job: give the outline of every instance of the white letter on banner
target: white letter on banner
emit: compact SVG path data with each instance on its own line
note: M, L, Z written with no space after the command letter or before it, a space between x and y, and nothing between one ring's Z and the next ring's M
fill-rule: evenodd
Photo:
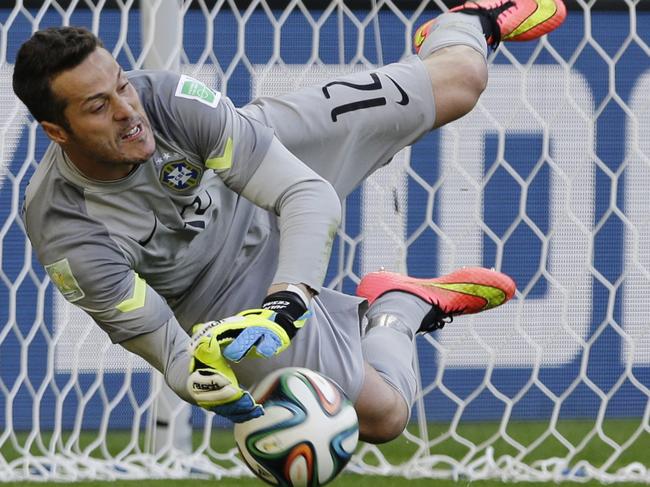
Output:
M625 207L626 223L624 253L624 267L625 279L621 288L623 293L623 307L621 322L627 335L623 339L622 348L625 364L650 365L650 337L648 296L650 295L650 220L648 216L650 209L650 137L650 112L648 102L648 93L650 93L650 72L646 72L639 80L632 93L629 107L634 116L627 116L626 137L625 141L627 166L624 173Z
M444 274L462 266L482 265L484 232L499 240L504 236L491 234L483 219L483 192L491 172L484 174L489 168L484 167L485 139L488 134L499 134L499 158L503 158L503 136L529 134L544 137L544 159L550 164L549 235L539 240L548 240L548 249L532 282L517 283L522 299L515 299L503 307L473 316L459 318L439 334L440 346L437 356L448 367L483 367L489 365L504 367L558 366L571 361L582 351L589 330L592 311L592 284L590 242L592 238L594 211L594 167L595 139L593 125L593 104L591 92L582 75L553 65L537 65L525 70L503 65L491 65L489 85L478 106L467 116L442 129L440 177L443 181L440 190L440 227L444 237L440 239L440 273ZM543 278L547 279L547 293L542 299L526 297L536 281ZM528 222L523 208L505 233L505 238L519 225ZM517 173L502 159L501 163L512 175ZM516 175L523 192L528 184ZM530 153L536 161L541 155Z

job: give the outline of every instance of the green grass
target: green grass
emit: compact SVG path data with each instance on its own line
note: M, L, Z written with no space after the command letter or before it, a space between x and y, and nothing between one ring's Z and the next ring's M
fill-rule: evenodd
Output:
M562 438L576 449L569 464L574 465L582 459L599 468L609 461L608 472L612 472L634 461L650 467L650 433L644 430L619 458L611 457L615 450L607 442L613 442L620 445L630 440L640 430L640 420L610 420L605 423L600 436L592 421L565 421L559 424L554 435L550 434L548 424L541 422L528 422L510 423L505 431L510 441L499 435L499 423L464 423L455 431L456 435L450 435L448 424L430 423L427 433L431 442L422 444L403 437L380 447L383 456L392 464L405 463L419 451L431 455L447 455L457 460L469 461L484 455L487 446L493 449L495 458L505 455L515 456L520 455L527 463L551 457L567 457L569 450L558 437ZM433 484L431 479L407 479L393 477L363 476L346 473L330 484L335 487L394 486L407 485L413 487ZM136 485L140 487L159 486L168 487L179 486L188 487L215 486L215 480L150 480L111 482L111 485ZM211 449L219 453L227 453L234 444L231 430L214 430L208 441ZM129 447L131 439L129 432L112 432L106 442L108 453L114 455L122 451L132 451ZM217 480L220 487L244 487L265 485L253 478L232 479L228 478ZM5 442L0 449L2 456L8 463L22 455L10 442ZM81 450L88 448L97 437L93 432L86 432L78 439ZM435 487L460 486L469 484L467 480L458 482L435 480ZM503 484L497 481L473 481L472 487L485 487ZM0 484L0 485L43 486L62 484L22 482ZM106 482L79 482L74 485L82 487L91 486L106 487ZM16 437L20 449L25 447L28 433L22 433ZM377 458L371 453L364 456L362 460L371 465L378 464ZM94 458L104 456L100 448L88 450ZM597 482L575 484L567 482L562 486L579 485L596 486ZM195 437L195 446L199 446L204 439L198 432ZM42 455L36 445L32 444L31 452L35 455ZM480 447L473 452L464 439ZM50 439L49 435L42 434L43 442L47 446ZM65 443L71 435L67 432L61 440ZM144 448L144 439L138 438L139 447ZM547 484L526 483L526 487ZM416 427L412 426L408 429L415 434ZM543 436L543 441L533 444ZM233 466L229 461L224 466ZM631 486L636 484L616 483Z
M505 482L493 481L461 481L422 479L408 479L393 477L364 476L344 473L328 485L334 487L398 487L402 486L411 487L461 487L465 486L478 487L490 487L507 485ZM74 483L74 487L110 487L114 486L135 487L261 487L267 484L253 478L235 479L224 479L217 480L150 480L103 482L99 481ZM4 486L27 487L41 487L54 486L58 487L65 484L34 482L11 482L0 484ZM600 487L602 484L593 481L584 483L568 482L563 482L561 487ZM526 487L549 487L556 484L537 482L527 482L516 484ZM638 483L616 483L616 487L639 487L647 485Z

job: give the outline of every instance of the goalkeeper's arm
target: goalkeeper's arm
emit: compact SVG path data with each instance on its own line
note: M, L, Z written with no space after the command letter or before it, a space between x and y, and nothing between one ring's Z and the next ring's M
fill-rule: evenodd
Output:
M330 183L313 171L295 156L275 138L261 163L242 191L242 195L249 199L259 206L275 213L279 216L280 242L278 267L272 282L276 283L269 293L282 289L280 282L303 286L311 292L318 292L323 282L329 259L333 239L341 220L341 205L339 197Z
M309 317L309 307L312 296L320 290L328 263L333 239L340 222L341 206L339 198L331 184L313 171L281 144L279 140L274 138L264 158L242 191L242 195L261 207L276 213L279 218L280 242L278 267L266 299L261 303L259 308L244 310L235 316L222 321L215 330L225 358L236 362L253 353L259 356L269 357L280 353L288 347L293 337Z
M191 339L182 329L174 317L155 331L144 334L120 343L128 350L140 356L163 374L166 382L173 391L184 400L210 410L235 422L241 422L263 415L263 408L254 401L249 393L241 388L235 375L230 366L221 355L220 346L212 332L215 324L209 323L195 326L195 334Z
M170 320L153 332L146 333L120 343L125 348L141 357L164 375L166 382L175 393L185 401L196 404L196 402L187 389L187 380L191 357L189 351L190 338L173 316Z

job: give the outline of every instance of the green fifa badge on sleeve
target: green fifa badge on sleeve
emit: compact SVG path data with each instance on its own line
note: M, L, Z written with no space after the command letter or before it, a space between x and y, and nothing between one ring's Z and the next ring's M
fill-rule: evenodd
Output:
M51 280L59 290L67 301L74 302L83 298L85 294L79 285L71 270L68 260L65 258L44 267Z
M176 97L184 98L197 101L213 108L217 106L221 97L221 93L211 89L203 83L195 79L185 75L181 75L180 79L177 86L175 94Z

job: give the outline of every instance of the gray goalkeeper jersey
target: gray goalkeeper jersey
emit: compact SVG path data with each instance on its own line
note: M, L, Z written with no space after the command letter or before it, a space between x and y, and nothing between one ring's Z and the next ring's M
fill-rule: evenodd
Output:
M294 91L278 97L261 98L236 111L230 102L196 81L170 74L139 72L130 74L154 129L157 147L154 157L123 180L100 183L83 178L55 144L50 147L30 183L26 194L25 221L30 240L56 286L68 300L86 310L116 343L126 341L164 373L172 388L187 400L187 337L178 337L176 318L187 332L197 322L227 317L244 309L259 307L271 282L304 282L318 290L326 260L317 258L329 247L322 235L315 235L310 224L294 225L296 215L280 220L237 194L265 194L263 181L277 182L305 171L302 162L331 184L342 200L367 176L433 127L435 115L429 75L417 56L372 71L347 75L327 84ZM266 360L245 360L233 366L241 383L248 386L272 370L291 365L318 370L338 382L354 401L363 383L364 369L360 334L359 299L325 289L312 302L313 316L284 353ZM292 166L286 157L278 167L264 155L274 152L273 133L300 161ZM287 239L295 230L299 226L300 236ZM283 235L281 254L278 225Z
M191 78L166 73L135 72L128 75L136 88L152 125L156 142L156 151L152 158L121 180L109 182L92 181L84 177L67 158L59 146L51 144L28 187L24 212L27 231L38 256L52 280L67 300L87 311L115 343L156 329L171 318L173 308L179 322L187 329L201 313L201 299L188 298L207 294L205 304L222 311L217 319L260 304L277 265L277 229L274 216L238 195L255 171L266 152L273 136L272 130L240 114L227 99ZM240 289L249 273L255 275L256 283L247 293L237 293L237 299L227 290L232 287Z

